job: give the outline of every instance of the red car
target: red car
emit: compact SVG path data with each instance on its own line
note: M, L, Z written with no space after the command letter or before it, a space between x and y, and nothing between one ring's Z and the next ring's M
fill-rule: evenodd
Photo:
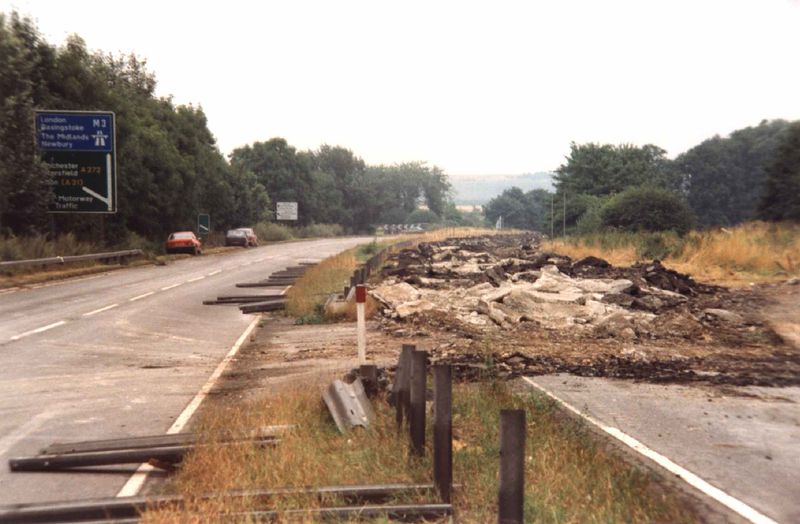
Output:
M168 253L172 253L183 252L198 255L202 254L202 245L200 241L193 232L189 231L171 233L170 235L165 243L165 251Z

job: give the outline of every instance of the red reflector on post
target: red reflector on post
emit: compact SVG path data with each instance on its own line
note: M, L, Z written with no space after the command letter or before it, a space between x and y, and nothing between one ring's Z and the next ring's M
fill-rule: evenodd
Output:
M364 285L357 285L356 288L356 302L359 303L365 303L366 301L366 286Z

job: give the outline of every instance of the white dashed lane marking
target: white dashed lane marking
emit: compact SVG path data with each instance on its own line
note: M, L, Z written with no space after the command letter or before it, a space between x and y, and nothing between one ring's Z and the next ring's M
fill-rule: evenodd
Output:
M151 291L135 297L130 298L129 301L131 302L139 300L152 295L155 294L155 291Z
M220 273L223 271L220 269L217 270L207 274L209 277Z
M35 334L41 333L62 325L66 324L66 321L62 320L36 329L25 332L10 338L11 341L15 341L28 336Z
M89 312L83 314L82 316L87 317L112 309L118 307L119 304L115 303Z
M204 274L203 276L196 277L192 279L187 280L186 282L189 283L201 280L205 278L206 278Z
M182 285L183 283L184 282L179 282L181 283L178 283L167 286L161 288L161 291L164 291L172 289Z

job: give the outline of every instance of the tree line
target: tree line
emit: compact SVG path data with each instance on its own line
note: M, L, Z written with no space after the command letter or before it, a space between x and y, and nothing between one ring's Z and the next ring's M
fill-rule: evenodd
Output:
M506 226L557 232L589 233L608 228L627 230L673 230L681 234L693 227L729 226L750 220L800 220L800 123L781 120L765 121L758 125L734 131L727 137L714 136L671 160L664 150L654 145L571 144L570 153L554 175L554 191L536 190L525 193L517 188L508 189L488 203L484 209L487 220L494 222L501 215Z
M299 151L280 137L239 147L226 159L220 151L201 107L175 104L171 98L155 96L156 78L138 57L89 52L79 36L70 36L62 47L46 43L32 22L16 13L0 14L0 215L0 235L69 232L95 241L102 235L111 243L124 243L131 233L158 240L171 231L195 228L197 213L210 213L215 230L244 226L274 218L274 204L279 201L296 201L299 207L299 225L337 222L351 231L364 231L382 222L400 223L415 215L419 202L428 205L427 217L441 219L454 210L449 200L450 185L442 169L419 162L370 166L346 147L323 145L314 151ZM114 111L117 125L118 213L102 217L77 214L49 214L47 210L51 197L45 166L40 162L34 141L34 111L38 109Z

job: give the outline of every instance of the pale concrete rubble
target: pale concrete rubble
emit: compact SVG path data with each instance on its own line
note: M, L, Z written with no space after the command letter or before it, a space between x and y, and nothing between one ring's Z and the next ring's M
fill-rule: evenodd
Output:
M370 293L376 299L390 308L396 309L396 307L402 304L419 299L421 295L419 291L408 283L388 281L387 282L371 290Z
M403 303L395 307L395 312L400 319L404 319L420 312L435 309L436 305L424 299L420 299Z
M627 339L636 338L642 329L655 315L642 311L631 311L622 306L630 306L636 298L623 293L632 289L632 281L624 279L590 279L572 278L560 272L555 265L544 266L534 282L514 281L508 277L497 286L486 282L463 288L417 289L405 282L388 282L372 290L371 294L387 306L389 316L404 319L421 312L435 309L452 313L464 323L479 326L509 328L524 321L533 322L547 329L561 329L573 327L580 329L594 327L599 334ZM472 271L477 264L470 262L459 267ZM457 267L449 262L440 262L448 265L448 270L458 274ZM608 301L604 300L605 296L618 297ZM619 299L620 295L629 299Z
M713 308L708 308L703 311L706 315L726 322L735 323L740 323L744 322L744 318L737 313L729 311L729 310Z

